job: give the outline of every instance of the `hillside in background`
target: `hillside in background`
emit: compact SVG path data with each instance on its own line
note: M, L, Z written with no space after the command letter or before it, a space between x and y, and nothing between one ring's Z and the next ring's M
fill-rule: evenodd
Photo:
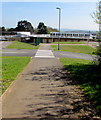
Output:
M88 33L92 32L91 33L95 32L94 33L98 31L94 30L85 30L73 29L61 29L61 32L79 32L77 33L81 32L79 33L83 32L84 34L84 32Z

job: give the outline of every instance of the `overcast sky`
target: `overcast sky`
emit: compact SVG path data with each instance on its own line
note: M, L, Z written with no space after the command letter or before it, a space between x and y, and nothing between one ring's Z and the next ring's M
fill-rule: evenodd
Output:
M46 25L54 28L58 28L58 15L59 11L55 8L60 6L61 10L61 28L69 29L73 29L90 30L97 30L99 29L97 24L95 23L93 17L92 19L91 14L96 11L97 5L95 4L99 2L96 0L85 0L83 1L77 0L69 2L69 0L64 0L61 2L60 2L56 0L54 2L51 0L46 0L50 2L41 1L39 3L38 0L35 3L35 0L30 0L30 2L28 2L24 0L20 0L20 2L17 0L15 0L13 3L13 0L2 0L2 26L5 26L6 28L15 27L17 26L17 22L21 20L26 20L32 23L33 27L35 28L38 26L39 22L44 22L45 24ZM1 3L0 5L1 7Z

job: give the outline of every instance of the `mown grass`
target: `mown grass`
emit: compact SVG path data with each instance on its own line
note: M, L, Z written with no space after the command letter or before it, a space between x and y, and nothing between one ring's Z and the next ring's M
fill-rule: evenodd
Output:
M39 47L39 45L37 46L27 43L25 43L17 41L12 41L14 42L6 47L7 48L20 49L38 49Z
M59 44L86 44L86 42L59 42ZM53 42L50 44L58 44L58 42Z
M74 45L76 46L72 45L60 45L60 50L59 51L71 52L76 53L80 53L93 55L96 49L93 48L89 46L85 45ZM52 49L52 50L57 51L58 51L57 46L55 45L51 45Z
M6 90L13 80L15 80L15 79L18 74L19 73L20 73L29 62L30 61L30 57L24 57L10 56L3 56L2 59L2 92L4 92Z
M80 85L80 86L84 92L88 99L88 101L89 99L97 110L99 115L101 112L101 68L100 68L96 65L91 62L92 61L86 60L77 59L67 58L60 58L60 60L64 66L66 70L67 70L71 73L70 74L74 79L76 83Z

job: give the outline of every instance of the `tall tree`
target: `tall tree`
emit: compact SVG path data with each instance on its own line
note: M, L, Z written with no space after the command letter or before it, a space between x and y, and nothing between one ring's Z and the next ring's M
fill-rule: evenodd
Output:
M16 28L14 29L17 31L28 31L32 33L34 32L34 29L31 23L25 20L23 21L19 21Z
M100 37L101 35L101 1L97 4L97 8L96 12L94 12L92 16L97 24L99 24L99 31L97 35Z
M97 59L98 65L101 66L101 0L98 5L96 6L98 6L97 11L93 13L93 17L95 20L95 22L99 24L99 32L97 34L97 41L99 42L99 46L97 47L96 54L98 56Z
M47 26L45 26L43 22L40 22L37 28L37 34L47 34L48 33Z
M3 25L2 30L2 31L6 31L5 27Z

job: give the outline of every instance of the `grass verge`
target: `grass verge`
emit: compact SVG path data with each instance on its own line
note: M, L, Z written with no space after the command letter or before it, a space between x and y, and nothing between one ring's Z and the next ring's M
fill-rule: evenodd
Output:
M86 42L59 42L59 44L86 44ZM58 42L53 42L50 44L58 44Z
M60 51L68 52L79 53L88 54L93 55L95 51L95 49L89 46L85 45L84 46L78 45L73 46L75 45L60 45ZM52 49L53 50L58 51L57 46L55 45L51 45Z
M25 43L17 41L12 41L14 42L6 47L7 48L20 49L38 49L39 47L39 45L37 46L32 45L28 43Z
M98 68L98 66L94 65L91 61L87 60L76 59L68 58L60 58L60 60L64 66L66 70L70 72L70 74L74 79L76 83L80 85L80 86L84 92L88 99L88 101L89 99L97 110L99 115L101 112L101 68Z
M20 73L29 62L30 61L30 57L24 57L10 56L3 56L2 59L2 92L4 92L9 86L14 79L15 81L15 79L18 74L19 73Z

